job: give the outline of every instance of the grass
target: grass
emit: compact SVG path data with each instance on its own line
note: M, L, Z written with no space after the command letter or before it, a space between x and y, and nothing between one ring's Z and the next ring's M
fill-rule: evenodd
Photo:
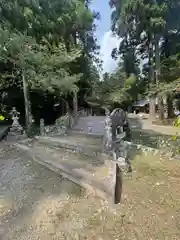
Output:
M111 213L110 209L105 208L98 214L90 220L90 225L95 232L96 236L100 235L102 240L119 239L171 239L180 239L180 194L179 190L180 178L180 162L171 161L150 155L146 156L137 156L133 163L133 173L131 177L126 176L124 180L124 187L122 202L117 208L115 214Z
M173 134L171 135L167 135L155 132L151 130L139 130L133 131L132 129L130 138L126 140L132 141L133 143L143 145L152 148L168 150L168 152L170 148L175 150L176 149L178 148L180 140L180 139L179 135L176 140L173 140L172 138Z

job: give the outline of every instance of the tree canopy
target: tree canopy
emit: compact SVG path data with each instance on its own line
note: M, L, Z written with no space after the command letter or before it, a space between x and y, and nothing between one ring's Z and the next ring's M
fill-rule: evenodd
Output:
M111 13L111 32L121 39L119 46L112 51L112 57L119 62L114 72L105 74L100 77L101 62L99 56L99 48L95 35L96 27L94 19L99 19L100 15L89 8L91 1L83 0L69 0L65 1L53 0L40 0L36 1L22 0L10 1L0 1L0 87L2 91L9 91L13 89L20 93L24 92L25 104L32 102L32 109L35 104L30 100L32 93L36 92L38 97L51 95L50 99L56 101L63 99L71 105L76 102L99 106L119 104L127 105L142 97L147 96L154 98L158 97L162 105L162 97L172 98L173 94L179 92L180 57L179 53L180 47L179 43L180 37L180 0L110 0ZM27 110L31 112L30 104Z
M35 1L19 0L11 0L7 1L0 1L0 80L1 90L16 88L19 92L26 86L26 92L38 91L46 93L54 94L57 98L61 96L65 97L69 94L83 90L83 94L89 94L93 79L99 77L97 68L94 65L95 62L97 66L100 62L98 57L99 49L95 35L96 26L94 20L99 18L99 14L89 9L89 1L79 0L69 0L65 1L53 0L44 1L44 0ZM25 98L30 98L31 93L25 96Z
M133 101L143 96L156 97L160 99L164 96L168 97L179 91L179 71L180 67L179 63L179 48L180 26L180 19L179 15L180 5L180 0L167 1L157 0L110 0L109 4L112 10L111 19L111 29L114 34L121 39L119 47L112 51L112 57L119 61L119 64L114 73L108 75L110 87L108 95L108 99L121 103L127 100L129 101ZM104 85L106 85L107 80L104 80ZM107 79L107 75L105 75L103 79Z

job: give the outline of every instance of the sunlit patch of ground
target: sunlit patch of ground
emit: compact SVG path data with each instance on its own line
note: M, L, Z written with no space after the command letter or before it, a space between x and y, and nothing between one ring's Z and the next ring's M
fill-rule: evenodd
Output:
M161 158L157 156L150 155L146 156L136 156L133 165L133 174L124 176L123 194L122 203L113 209L108 207L106 203L100 199L92 196L86 197L81 189L76 185L68 181L63 179L58 175L27 159L21 153L4 148L5 154L1 155L0 166L1 201L0 220L0 232L2 240L34 240L38 239L47 240L75 239L129 240L138 239L143 240L158 239L180 239L180 162Z

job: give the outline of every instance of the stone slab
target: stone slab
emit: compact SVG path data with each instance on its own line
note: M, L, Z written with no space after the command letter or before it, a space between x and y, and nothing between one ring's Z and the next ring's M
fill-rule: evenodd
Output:
M30 157L34 160L54 171L58 173L64 177L74 182L84 188L90 193L96 194L114 204L115 198L114 193L115 195L116 175L116 163L108 160L103 163L99 164L99 165L85 159L80 161L78 155L74 155L74 159L73 161L72 156L66 159L61 157L65 154L57 151L53 150L40 145L38 145L31 147L26 146L28 145L19 144L15 144L15 146L26 152ZM100 161L98 159L97 161L93 161L97 163Z
M57 138L53 137L38 137L38 140L39 142L48 146L59 148L63 148L72 150L77 151L85 155L90 156L98 156L101 152L101 141L94 139L93 140L89 138L85 137L72 136L69 136L65 137L61 137Z
M101 140L103 137L104 133L91 133L93 132L88 133L80 131L73 130L69 130L71 131L68 131L68 135L71 136L84 136L88 138L91 137L89 138L93 138Z

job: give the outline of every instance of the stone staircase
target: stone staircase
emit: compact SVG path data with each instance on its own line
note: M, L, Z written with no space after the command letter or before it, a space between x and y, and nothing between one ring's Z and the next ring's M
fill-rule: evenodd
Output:
M87 116L85 117L80 117L77 123L73 128L73 130L77 132L77 131L86 133L90 133L90 132L95 135L103 135L104 133L104 124L105 116Z
M119 167L119 162L112 161L112 157L108 154L103 153L102 148L102 139L104 135L104 121L105 117L95 117L88 116L86 117L80 117L75 126L64 135L48 136L39 136L34 139L24 141L20 141L14 145L28 155L35 161L56 172L68 179L76 183L87 190L88 194L92 193L96 194L112 203L118 203L120 202L122 186L122 174Z

